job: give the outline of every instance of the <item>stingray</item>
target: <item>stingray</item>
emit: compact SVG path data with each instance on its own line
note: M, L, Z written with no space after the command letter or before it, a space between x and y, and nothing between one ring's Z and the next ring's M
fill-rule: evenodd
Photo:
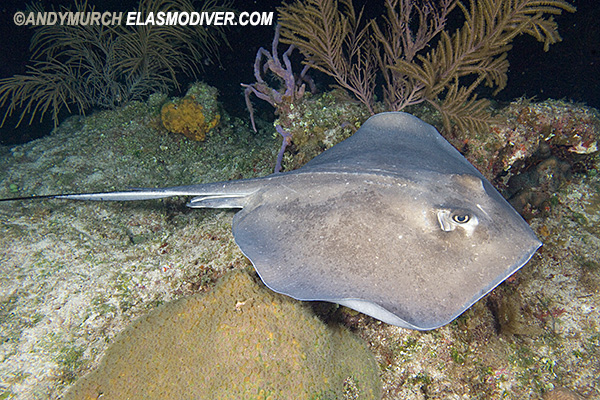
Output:
M260 178L157 189L137 189L115 192L40 196L35 198L119 201L157 199L175 196L194 196L187 205L193 208L225 208L240 209L233 218L232 229L236 244L252 263L263 282L271 289L299 300L331 302L346 306L393 325L418 330L434 329L449 323L525 264L541 244L529 226L492 185L453 147L430 125L407 113L391 112L374 115L351 137L327 150L297 170Z

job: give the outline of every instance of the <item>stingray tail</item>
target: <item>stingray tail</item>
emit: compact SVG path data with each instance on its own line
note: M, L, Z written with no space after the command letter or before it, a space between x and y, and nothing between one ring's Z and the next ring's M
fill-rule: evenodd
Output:
M68 194L58 194L20 197L0 199L0 202L30 200L53 199L79 200L96 201L132 201L141 200L158 199L180 195L186 195L181 193L173 193L164 190L144 189L133 189L128 191L112 192L80 193Z
M186 206L193 208L243 208L247 200L256 190L240 190L229 191L225 189L226 185L218 184L208 185L188 186L158 189L153 189L137 188L124 191L62 194L58 194L9 198L0 199L0 202L32 200L55 199L93 201L134 201L160 199L177 196L195 196Z

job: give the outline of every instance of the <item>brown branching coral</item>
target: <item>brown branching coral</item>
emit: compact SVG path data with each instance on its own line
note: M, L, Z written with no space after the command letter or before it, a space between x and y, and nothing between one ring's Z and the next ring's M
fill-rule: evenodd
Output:
M425 99L420 94L424 87L422 83L407 79L405 72L389 67L401 60L412 64L420 52L444 29L448 15L456 5L457 0L443 0L437 5L429 1L425 4L396 0L385 1L386 11L382 24L372 23L373 32L372 36L377 46L375 53L378 67L382 74L385 82L384 91L384 99L389 110L401 110L407 106L420 103ZM419 21L415 32L411 28L415 19Z
M216 54L218 44L224 40L223 32L215 26L208 30L201 26L196 27L173 25L143 25L132 27L121 25L107 27L100 24L76 25L55 25L37 26L30 47L32 54L31 65L26 75L18 75L0 80L0 106L7 106L2 124L15 111L20 110L19 125L28 114L30 124L37 115L41 120L46 112L50 112L56 126L60 111L74 107L81 113L91 107L113 108L128 101L141 99L156 91L165 91L178 86L177 73L195 75L201 60L208 54ZM214 11L226 9L227 5L217 7L216 0L206 0L198 10L193 0L141 0L137 10L144 14L160 11ZM93 8L89 8L86 1L77 1L74 9L78 12L91 12ZM39 7L30 7L29 12L42 11Z
M308 0L286 5L279 10L283 41L296 45L307 59L306 64L334 78L339 86L353 94L372 111L375 82L375 64L374 53L370 45L369 29L370 22L361 28L361 13L357 16L350 0L340 0L341 8L336 0Z
M564 11L574 12L575 8L565 0L470 0L468 5L458 0L385 0L386 14L379 19L363 22L357 17L350 0L298 0L294 3L284 5L280 11L282 41L296 45L305 56L307 64L335 78L338 85L351 92L372 111L377 74L382 74L384 83L384 102L387 109L399 111L410 105L427 102L440 111L446 130L454 123L460 130L481 129L490 122L487 100L477 98L475 91L480 85L484 84L498 91L506 87L508 66L507 53L515 36L527 34L544 43L544 49L561 40L553 16ZM453 33L445 29L448 15L456 9L463 11L464 25Z
M446 127L450 126L450 120L455 121L461 130L471 127L480 128L489 119L485 110L489 103L483 99L478 100L473 92L482 82L498 91L506 87L508 66L507 53L511 48L511 42L519 34L529 34L544 44L544 49L548 51L549 45L561 40L557 30L556 22L551 18L545 18L543 14L558 14L563 10L574 11L573 7L564 0L539 1L535 0L471 0L469 9L460 2L457 3L463 12L465 20L464 25L451 35L446 31L441 31L438 45L424 56L418 56L419 63L399 59L390 68L403 73L411 80L422 84L424 88L422 96L440 110ZM460 78L468 77L472 80L466 84Z

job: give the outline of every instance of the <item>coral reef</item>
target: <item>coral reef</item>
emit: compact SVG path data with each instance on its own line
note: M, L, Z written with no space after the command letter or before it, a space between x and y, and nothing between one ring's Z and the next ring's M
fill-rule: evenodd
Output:
M109 343L134 319L175 298L208 291L224 270L246 268L247 262L235 244L230 231L232 212L187 210L179 200L133 203L38 202L4 203L0 209L0 363L0 396L13 399L58 399L74 381L97 366ZM495 398L539 400L542 395L557 387L567 387L587 399L598 398L600 344L599 263L596 256L600 243L600 187L597 159L591 158L589 168L574 170L568 184L561 185L550 201L552 205L543 218L535 218L530 222L544 244L536 256L515 275L453 323L432 332L414 332L386 325L354 312L333 313L369 342L382 371L384 400L401 399ZM253 133L244 121L223 116L222 126L203 142L181 140L175 135L160 135L158 113L164 99L156 95L145 104L135 102L124 108L66 120L50 137L8 149L0 146L0 196L26 195L189 184L191 177L207 182L270 174L279 140L261 131ZM304 109L289 114L305 147L297 149L293 143L284 158L284 166L299 164L308 148L316 149L351 133L339 120L358 125L365 107L341 102L332 93L312 97ZM508 126L518 114L498 114L507 121L497 126ZM469 145L472 154L486 150ZM581 117L595 113L572 110ZM355 109L356 120L345 114ZM546 108L548 102L528 106ZM512 135L527 134L524 127ZM348 393L355 383L347 382ZM494 304L502 309L495 315Z
M58 399L72 382L97 364L107 345L130 321L162 303L184 295L205 291L224 269L245 267L247 262L233 241L230 223L232 213L189 213L181 202L170 203L120 204L70 204L59 202L43 202L4 204L0 211L0 398L19 399ZM160 109L165 96L151 96L147 103L132 102L125 106L83 117L70 117L44 139L9 148L0 146L0 196L101 190L106 188L151 187L188 184L192 181L214 181L252 177L271 173L277 142L271 136L252 132L244 121L222 115L223 124L202 142L183 140L177 135L166 135L160 121Z
M280 32L280 24L276 25L271 53L261 46L257 52L254 65L254 75L257 82L250 84L243 84L246 104L250 115L252 127L256 132L253 109L249 94L253 94L262 100L266 101L278 110L284 103L291 104L303 97L306 89L306 83L308 83L312 93L315 90L313 81L306 76L309 66L305 66L296 78L292 68L292 64L289 57L295 48L292 44L282 55L283 64L279 58L278 51ZM264 76L268 71L283 84L283 88L271 88L267 83Z
M573 173L586 173L595 169L598 156L598 142L600 138L600 115L596 110L568 102L551 100L536 103L526 99L520 99L497 111L497 120L489 130L454 135L450 140L464 155L473 164L509 198L512 205L523 215L529 218L541 214L550 206L549 201L562 184L571 178Z
M600 182L597 176L574 174L573 183L562 188L556 193L556 204L545 218L537 218L532 221L532 226L544 243L537 255L517 273L451 324L434 331L425 333L404 331L390 327L369 326L369 321L353 322L372 344L381 366L384 383L384 399L504 398L509 399L538 399L544 394L549 395L555 388L568 387L572 389L567 398L585 398L594 399L599 397L598 381L600 349L599 300L597 295L600 285L597 251L600 245L600 231L597 227L600 221ZM568 391L557 389L552 398L561 398Z
M341 8L336 0L307 0L283 5L279 10L283 42L292 44L298 48L306 58L305 64L333 77L338 85L351 93L368 108L369 112L373 113L373 108L375 84L375 67L374 48L370 42L370 31L371 21L361 28L361 14L357 15L350 0L341 0Z
M281 113L274 124L278 126L285 126L291 137L288 150L282 157L282 170L288 170L297 169L325 150L331 147L352 135L368 117L369 113L361 104L354 102L339 102L339 91L334 91L303 98L287 110Z
M219 106L217 102L217 90L203 83L196 83L191 87L183 98L179 99L175 99L164 104L161 110L161 119L164 126L169 132L182 134L192 140L199 141L205 140L206 134L216 127L220 121Z
M522 172L524 161L532 157L543 146L553 154L563 159L570 157L572 165L579 164L574 170L581 172L585 170L585 160L590 160L598 149L598 141L600 137L600 115L597 110L581 105L563 101L551 100L536 102L526 99L518 99L497 111L497 121L492 125L490 130L465 134L457 134L450 139L453 145L463 152L468 159L489 179L494 180L501 174L505 182L515 174Z
M308 307L288 297L274 293L260 284L255 274L238 271L224 276L210 294L191 296L162 306L136 321L121 334L109 348L98 369L83 378L65 395L65 399L138 399L274 399L278 398L301 399L329 398L342 399L347 386L352 385L353 399L379 399L379 378L376 362L363 343L346 329L326 325L310 312Z
M428 102L440 112L447 130L454 124L461 130L482 130L491 122L487 100L477 98L475 91L482 83L499 91L506 85L508 68L507 53L514 38L521 34L527 34L544 43L544 50L561 39L552 15L567 11L572 12L576 9L565 0L492 0L470 1L469 7L456 0L429 1L385 0L386 14L375 20L361 21L362 13L357 15L350 0L299 0L285 5L279 9L282 41L296 46L306 58L306 64L333 77L339 86L349 91L372 111L374 106L377 73L383 76L384 103L387 109L399 111L411 105ZM465 23L452 34L446 28L447 17L455 9L461 9Z
M600 320L599 312L600 184L598 160L591 134L597 135L596 111L563 102L534 103L521 100L500 111L492 131L450 138L484 173L506 189L511 178L538 168L531 180L566 174L549 169L569 163L570 175L540 207L544 212L530 223L545 244L526 266L454 322L432 332L414 332L386 325L342 308L328 316L340 319L369 342L381 369L384 400L499 398L536 400L566 388L586 399L599 398ZM208 291L226 270L247 268L248 263L235 244L230 231L232 212L187 210L179 200L136 203L64 203L59 201L2 203L0 215L0 399L59 399L72 383L97 367L110 342L134 319L173 299ZM0 197L187 184L192 180L205 182L252 177L271 173L280 139L261 130L254 134L242 120L222 115L223 122L202 143L164 134L159 115L164 96L153 96L147 103L133 102L117 110L70 118L44 139L10 148L0 147ZM283 169L295 168L316 153L349 135L369 112L359 105L342 102L333 92L307 97L278 118L287 118L299 145L292 142L283 158ZM350 399L360 381L345 380L344 393Z
M316 90L312 79L305 74L310 66L307 65L303 68L298 77L294 74L291 62L289 58L295 47L291 45L282 55L283 63L279 60L278 51L280 32L280 24L277 24L275 30L271 53L260 46L256 55L254 67L254 75L257 81L252 84L243 84L246 104L250 117L253 130L256 131L253 106L250 100L250 93L272 105L281 116L293 109L295 104L303 98L307 83L312 93ZM288 131L289 126L279 123L275 125L277 133L282 136L282 143L277 158L274 172L281 172L283 154L292 140L292 134ZM263 75L269 72L283 84L282 88L272 88L268 85ZM263 57L266 61L263 66Z

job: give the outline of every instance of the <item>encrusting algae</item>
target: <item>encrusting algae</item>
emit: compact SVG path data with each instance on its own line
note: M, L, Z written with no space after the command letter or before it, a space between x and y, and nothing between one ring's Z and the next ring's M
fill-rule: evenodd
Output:
M166 304L136 321L120 334L108 350L98 369L79 380L65 396L64 400L85 399L144 399L330 399L379 399L380 380L376 361L363 342L341 326L328 326L315 316L306 305L269 290L259 283L256 276L244 271L236 271L224 277L210 294L196 295Z

